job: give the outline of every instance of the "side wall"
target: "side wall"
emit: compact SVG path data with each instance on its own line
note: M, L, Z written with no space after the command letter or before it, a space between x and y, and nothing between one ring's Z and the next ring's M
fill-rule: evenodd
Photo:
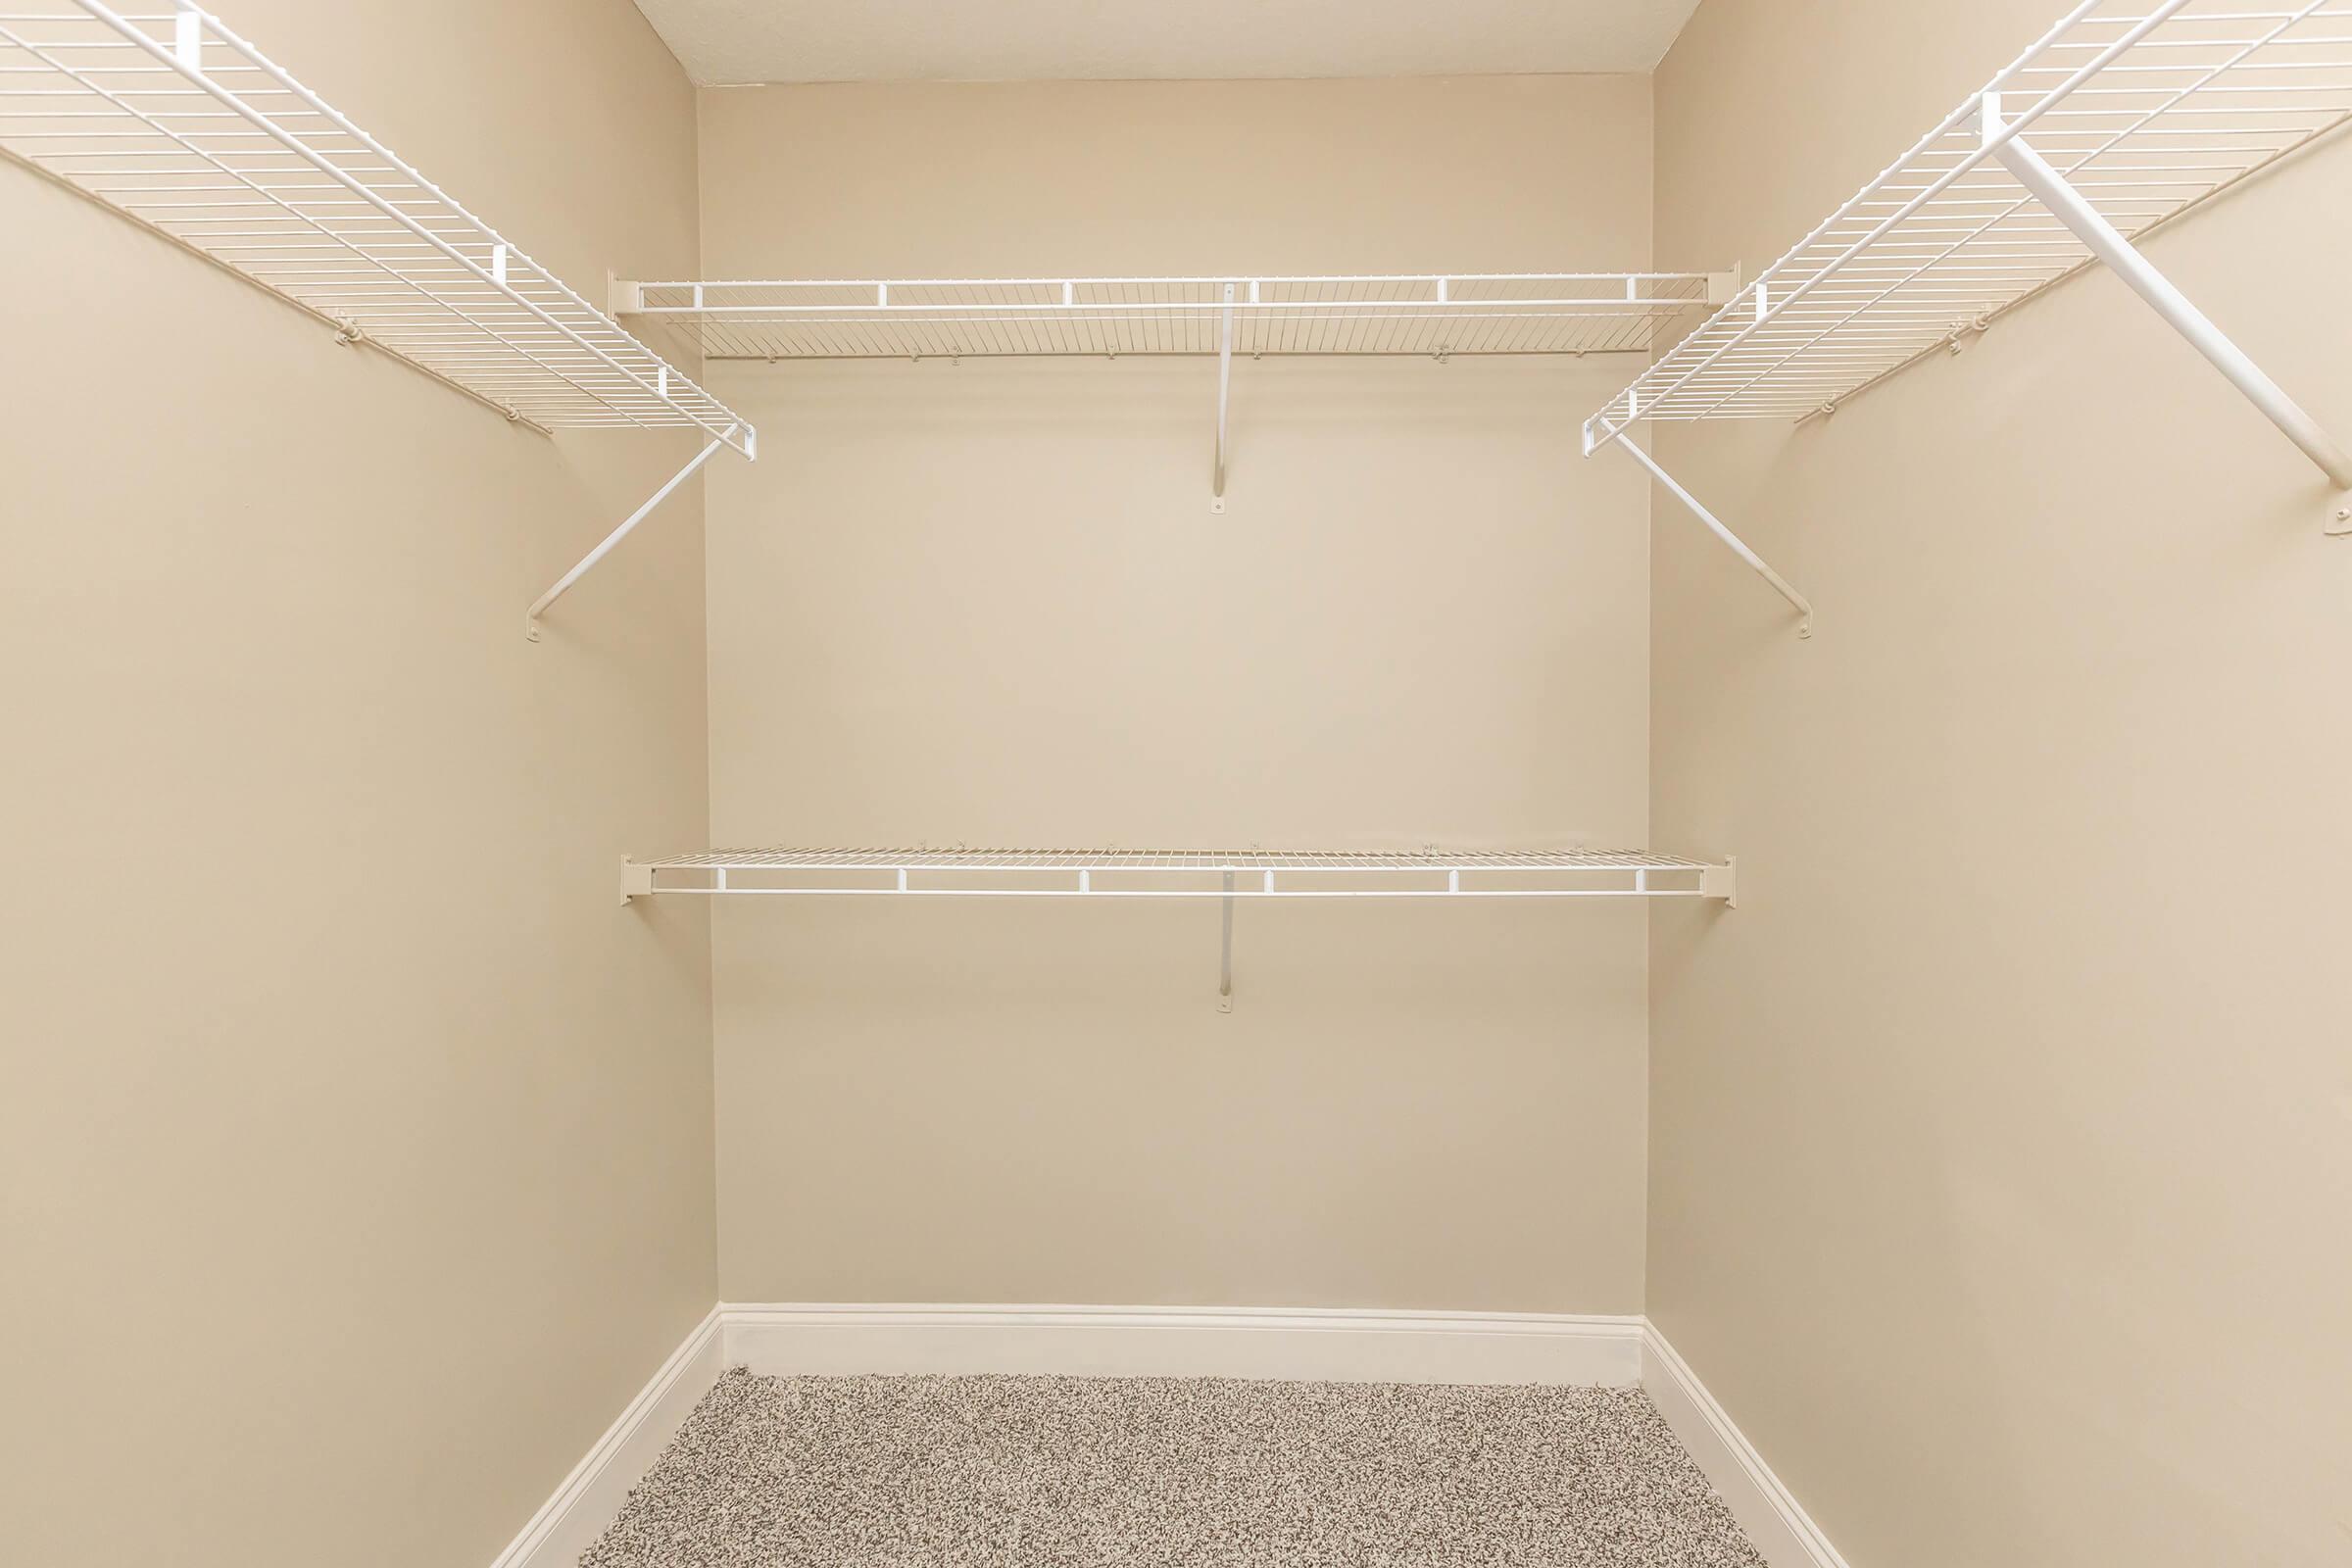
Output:
M1209 514L1214 360L992 361L720 366L714 384L761 422L764 459L711 478L712 824L722 843L1379 847L1635 844L1645 839L1645 496L1636 471L1578 458L1574 422L1633 362L1239 363L1228 514ZM1622 906L1245 905L1237 915L1235 1010L1218 1013L1215 904L752 900L716 911L722 1284L728 1299L1014 1301L1633 1311L1641 1306L1645 931ZM953 277L1641 268L1648 247L1648 82L1625 77L714 89L703 93L705 253L712 276Z
M704 837L707 810L700 503L685 496L560 607L539 646L522 638L523 606L693 449L668 432L547 440L375 354L337 347L317 322L14 166L0 165L0 776L15 891L0 921L0 1330L7 1558L24 1564L460 1565L488 1562L714 1299L706 916L692 906L622 911L612 894L619 855ZM607 270L691 270L696 260L692 89L628 0L336 4L221 0L228 23L588 293Z
M1654 922L1650 1313L1858 1568L2341 1562L2352 1548L2352 1090L2344 891L2352 882L2344 673L2352 664L2352 542L2321 537L2323 482L2298 454L2103 270L2012 315L1959 358L1937 357L1807 427L1670 432L1669 463L1816 602L1818 634L1793 641L1780 602L1693 525L1661 509L1655 539L1655 822L1662 842L1721 843L1740 854L1742 909L1704 937L1672 912ZM1950 6L1920 0L1707 0L1657 76L1660 254L1770 260L2050 24L2055 0ZM2338 434L2352 434L2352 311L2340 283L2352 232L2352 146L2339 141L2155 238L2152 257Z

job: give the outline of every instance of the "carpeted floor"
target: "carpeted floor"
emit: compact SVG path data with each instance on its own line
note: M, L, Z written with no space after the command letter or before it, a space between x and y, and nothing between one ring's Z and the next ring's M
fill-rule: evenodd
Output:
M582 1564L584 1568L1762 1568L1726 1509L1641 1391L1084 1378L764 1378L736 1368L718 1382Z

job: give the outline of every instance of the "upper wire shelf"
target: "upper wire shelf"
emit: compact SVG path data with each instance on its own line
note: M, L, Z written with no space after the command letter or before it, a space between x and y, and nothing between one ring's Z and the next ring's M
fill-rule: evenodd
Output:
M0 16L0 149L338 325L348 339L368 341L518 418L545 429L584 426L695 427L750 456L755 438L748 424L210 15L189 5L158 14L124 16L91 0L61 0L58 14Z
M1648 351L1661 328L1731 295L1731 273L1610 272L1390 276L818 281L705 280L628 282L616 286L615 312L660 320L685 331L707 358L759 360L1051 355L1547 355Z
M1417 853L1239 850L967 850L802 848L701 852L623 862L623 898L655 893L809 895L1082 896L1156 898L1568 897L1732 898L1733 863L1628 851L1423 852Z
M2063 221L2011 169L2021 134L2114 230L2138 237L2341 124L2352 113L2352 11L2342 0L2254 9L2208 0L2094 0L2077 7L2034 46L1602 409L1584 427L1589 452L1637 421L1808 416L1973 330L2084 266L2094 255L2076 222ZM1985 124L1988 105L2003 123Z

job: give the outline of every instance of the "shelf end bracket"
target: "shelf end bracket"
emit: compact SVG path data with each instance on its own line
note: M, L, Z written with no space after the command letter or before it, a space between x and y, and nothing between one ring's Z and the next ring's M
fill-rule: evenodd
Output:
M655 871L652 865L635 862L624 857L620 862L619 904L625 906L637 897L650 896L655 892Z
M1726 907L1736 909L1738 906L1737 857L1727 857L1721 866L1706 866L1701 869L1699 881L1699 893L1702 898L1723 900Z
M529 607L526 615L526 633L530 640L539 641L539 622L544 613L706 463L743 427L732 424L703 447L701 451Z
M2004 122L2000 93L1985 93L1980 101L1980 129L1984 143L2010 173L2115 273L2195 348L2324 472L2340 494L2330 500L2325 530L2331 534L2352 534L2352 456L2167 278L2099 210Z
M1615 444L1632 457L1726 545L1785 598L1800 616L1796 635L1801 639L1812 637L1814 612L1808 600L1776 571L1697 499L1669 474L1619 426L1594 446Z

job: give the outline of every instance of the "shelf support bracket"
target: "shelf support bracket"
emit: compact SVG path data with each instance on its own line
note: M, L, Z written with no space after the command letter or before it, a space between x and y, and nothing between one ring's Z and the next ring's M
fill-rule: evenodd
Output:
M539 640L539 622L542 615L690 476L697 472L741 427L733 424L703 447L699 453L530 606L527 614L527 636L533 641Z
M1235 872L1227 869L1222 876L1224 895L1221 900L1221 961L1218 1011L1228 1013L1232 1011L1233 950L1233 928L1236 900L1234 896Z
M1607 439L1629 454L1725 544L1764 579L1799 612L1798 638L1811 638L1814 612L1808 600L1778 573L1696 498L1657 465L1657 463L1620 428Z
M2339 491L2352 491L2352 457L2178 288L2062 174L2013 131L2004 130L2000 93L1986 93L1980 100L1980 129L1984 142L2012 175L2122 279L2205 357L2322 470ZM2344 501L2339 497L2331 510L2328 532L2351 531L2352 517L2341 515Z
M1228 280L1223 286L1217 401L1216 437L1211 514L1222 514L1226 512L1225 498L1228 412L1236 284Z
M624 906L637 897L650 896L655 892L655 871L652 865L638 863L624 857L620 862L619 902Z

